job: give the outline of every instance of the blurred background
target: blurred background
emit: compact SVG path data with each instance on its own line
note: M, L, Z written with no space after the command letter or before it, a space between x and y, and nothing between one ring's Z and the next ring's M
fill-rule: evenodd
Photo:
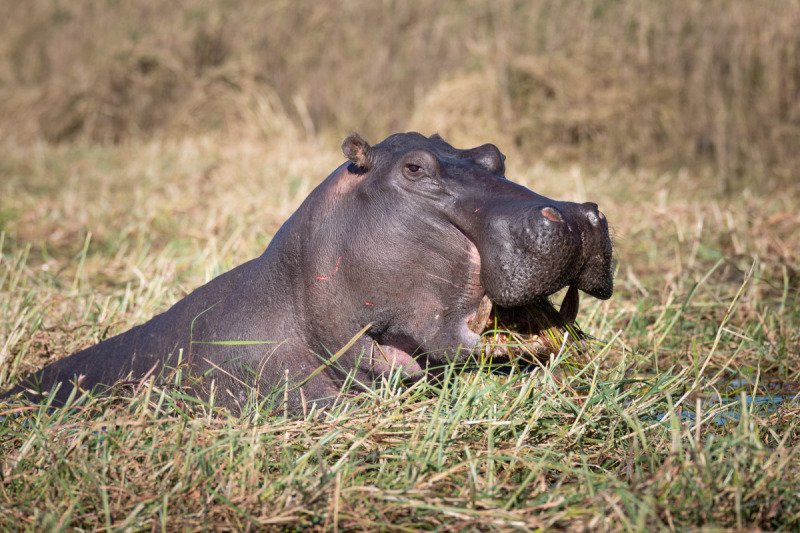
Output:
M198 134L266 141L279 136L338 143L349 131L359 131L373 143L396 131L411 129L440 133L455 144L468 145L491 141L528 162L666 171L684 168L711 177L721 193L731 193L753 184L780 183L796 177L800 162L800 8L798 0L730 1L726 0L440 1L353 0L345 2L226 0L184 1L139 0L135 1L4 0L0 41L0 138L11 143L123 143L129 140L171 139Z

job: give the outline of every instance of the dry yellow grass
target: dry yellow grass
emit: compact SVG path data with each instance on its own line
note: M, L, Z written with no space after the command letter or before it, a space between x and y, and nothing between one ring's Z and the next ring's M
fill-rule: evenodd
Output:
M375 2L358 0L346 3L225 1L108 3L31 1L6 3L0 30L0 110L0 135L4 138L117 142L128 138L179 137L188 132L222 132L230 136L282 136L289 127L307 138L356 130L374 138L411 126L440 131L458 141L494 140L517 150L530 161L674 168L689 165L712 170L724 190L738 190L752 175L788 180L800 169L800 42L800 0L648 2L644 0L571 2L567 1Z

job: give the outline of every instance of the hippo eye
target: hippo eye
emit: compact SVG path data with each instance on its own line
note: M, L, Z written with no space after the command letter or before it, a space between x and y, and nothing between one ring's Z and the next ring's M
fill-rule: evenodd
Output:
M433 181L438 171L438 163L435 155L425 150L416 150L405 155L402 165L399 170L404 177L411 182L416 183L423 181Z

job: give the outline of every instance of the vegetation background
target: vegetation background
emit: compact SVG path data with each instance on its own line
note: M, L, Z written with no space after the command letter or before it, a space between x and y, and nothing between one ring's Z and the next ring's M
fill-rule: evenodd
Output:
M278 227L318 182L342 160L338 142L352 130L375 142L397 130L437 131L459 147L494 142L509 156L508 176L557 199L598 201L614 227L618 267L616 296L608 302L585 301L578 321L602 342L593 355L558 354L535 372L501 377L485 370L462 375L449 388L426 383L406 389L388 385L363 404L346 406L325 421L289 420L256 412L240 418L209 414L174 391L153 389L122 399L85 398L69 408L52 411L0 405L0 529L302 528L357 529L590 527L600 529L677 529L696 526L779 529L800 528L800 438L798 434L800 197L800 0L644 0L412 2L396 1L125 1L5 0L0 5L0 193L0 388L47 362L142 322L201 283L262 251Z

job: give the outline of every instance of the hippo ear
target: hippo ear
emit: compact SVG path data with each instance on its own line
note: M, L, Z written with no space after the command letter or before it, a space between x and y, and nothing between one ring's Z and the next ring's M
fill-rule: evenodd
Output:
M342 149L345 156L357 167L365 171L369 170L373 166L371 146L357 133L353 133L344 140L342 144Z
M478 164L494 174L505 174L505 167L504 163L506 158L494 144L485 144L467 151L466 152L467 156Z

